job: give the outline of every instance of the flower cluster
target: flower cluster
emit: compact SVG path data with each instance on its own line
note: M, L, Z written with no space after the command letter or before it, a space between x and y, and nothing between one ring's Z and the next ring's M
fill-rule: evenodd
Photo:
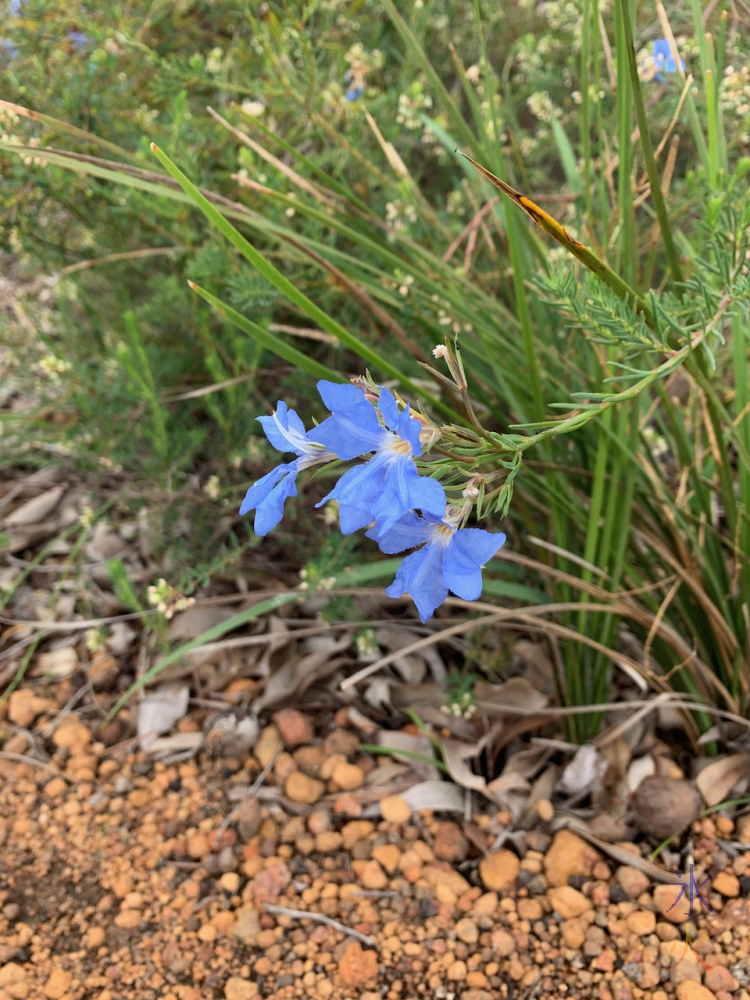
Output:
M413 415L408 404L403 409L388 388L375 386L357 379L355 385L319 381L318 390L331 415L308 433L298 415L281 401L272 416L257 417L274 449L298 456L274 468L249 488L240 509L241 516L255 509L255 533L267 535L281 520L286 499L297 495L297 474L314 465L365 459L349 468L317 506L337 500L341 533L347 535L366 527L366 534L386 555L417 550L406 556L386 594L394 598L410 594L424 623L445 600L449 591L466 600L477 600L482 590L481 568L503 545L506 535L461 526L471 509L472 499L457 505L448 504L442 483L427 475L421 475L415 463L439 433L424 418Z

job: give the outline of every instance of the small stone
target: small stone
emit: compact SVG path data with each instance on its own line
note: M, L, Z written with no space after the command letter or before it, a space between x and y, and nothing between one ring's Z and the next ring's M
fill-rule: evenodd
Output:
M561 926L561 935L563 943L566 947L578 951L584 944L589 927L588 921L583 917L574 917L562 921Z
M71 981L71 977L69 973L60 969L54 969L43 987L43 993L51 1000L59 1000L68 992Z
M311 743L314 737L314 727L312 721L296 709L288 708L274 713L273 720L284 743L289 748Z
M253 1000L258 994L258 988L257 983L235 976L229 978L224 987L224 994L225 1000Z
M273 863L269 862L266 868L253 878L251 885L255 901L259 903L269 903L276 904L280 894L290 882L291 876L287 867L278 859L273 859Z
M246 844L258 832L261 822L261 811L260 802L255 798L247 798L240 804L236 818L237 831L242 841Z
M282 752L277 756L273 771L274 783L282 787L288 776L298 770L297 763L292 755L287 752Z
M372 856L389 874L393 874L398 870L402 854L401 850L395 845L391 844L386 844L374 848L372 852Z
M23 729L27 729L31 727L38 716L55 708L54 702L36 695L31 688L21 688L10 695L8 703L8 716L11 722Z
M467 918L463 918L457 922L454 929L457 938L467 944L476 944L479 939L479 931L477 925L471 920Z
M641 781L633 797L632 803L636 822L643 832L662 840L679 833L691 824L699 815L703 804L700 794L694 785L686 780L651 775Z
M323 749L326 756L330 756L335 754L342 755L347 758L352 756L358 751L360 742L359 737L354 733L345 729L337 728L332 731L325 739Z
M364 774L361 768L344 760L335 766L332 773L332 779L342 791L352 791L361 787L364 782Z
M517 951L517 945L513 936L507 931L503 929L497 929L492 932L491 939L493 954L502 958L506 958L513 954Z
M567 885L569 877L573 875L590 876L595 865L601 858L599 853L580 837L568 830L561 830L555 836L549 849L544 858L544 867L547 880L550 886L558 887Z
M52 741L59 749L64 747L71 749L86 746L91 740L91 735L87 727L80 722L75 717L69 716L55 731L52 736Z
M271 724L262 730L253 750L253 754L262 768L267 767L275 757L282 750L282 741L279 731L275 725Z
M314 836L322 833L327 832L331 829L331 817L328 811L323 810L319 810L310 814L307 820L307 825L308 829Z
M626 919L626 924L633 934L639 937L643 937L654 933L656 925L656 919L655 915L652 911L644 910L639 910L630 914Z
M481 895L476 901L472 909L473 914L477 917L486 916L490 916L494 913L498 906L499 900L497 893L493 892L488 892Z
M382 890L387 886L388 882L387 876L380 864L374 859L364 863L360 879L361 883L365 889L374 890Z
M354 820L344 825L341 831L343 839L343 846L345 850L350 851L357 842L365 840L374 830L374 824L368 820Z
M679 896L681 889L679 884L672 885L658 885L653 891L653 899L655 907L667 921L676 924L682 923L690 917L690 906L688 893L684 892Z
M238 891L240 884L240 876L235 872L227 872L220 877L219 886L231 895L235 895Z
M514 887L520 870L520 863L518 857L511 851L504 848L487 856L480 862L479 869L480 877L485 887L489 890L501 892Z
M339 959L338 971L344 985L348 987L358 987L376 978L378 973L378 961L376 952L372 950L363 950L360 942L354 941L348 945Z
M197 933L199 940L205 943L212 943L217 939L218 935L217 929L213 924L207 923L200 927Z
M0 988L4 988L21 982L25 982L26 978L26 971L23 966L15 962L11 961L0 968Z
M714 993L696 981L690 980L686 980L677 987L676 992L677 1000L716 1000Z
M341 850L343 843L343 837L338 831L327 830L316 835L315 842L315 849L321 853L332 853Z
M323 748L318 746L304 745L295 749L293 757L299 769L312 777L319 777L321 768L326 758Z
M459 873L451 868L444 862L437 861L426 865L422 870L421 875L433 889L437 890L442 887L449 890L455 895L456 899L460 897L471 888L466 879Z
M588 911L590 907L589 900L579 891L570 886L566 885L550 889L547 894L552 909L565 919L577 917Z
M402 824L408 822L411 816L412 812L411 808L405 800L398 795L384 797L380 803L381 813L384 820L391 823Z
M234 935L247 946L256 947L260 930L259 913L255 908L249 907L244 907L237 911L237 921L234 928Z
M61 777L55 777L44 786L44 795L49 798L52 799L58 798L64 794L68 787L67 782Z
M734 898L740 895L740 885L739 880L736 875L726 871L722 871L712 879L710 884L712 889L721 895L728 898Z
M188 856L194 860L203 860L212 852L207 837L201 833L193 833L187 837L186 844Z
M452 981L462 981L466 979L467 973L467 967L465 962L459 960L452 963L447 970L447 978Z
M304 774L298 770L288 776L284 787L285 793L292 801L312 805L319 801L325 791L325 786L323 782Z
M739 982L725 966L717 965L706 971L704 975L704 984L707 988L715 993L722 991L730 994L736 991L739 986Z
M479 988L471 988L463 991L461 995L462 1000L494 1000L494 995L489 991Z
M465 861L468 851L468 842L461 829L456 823L449 821L440 822L434 841L434 850L436 857L446 862L457 863Z
M105 943L106 935L104 928L97 926L88 927L86 934L86 944L88 949L96 949L100 947Z
M623 865L618 868L615 876L616 880L626 893L630 899L636 899L650 888L651 883L647 876L636 867L628 865Z

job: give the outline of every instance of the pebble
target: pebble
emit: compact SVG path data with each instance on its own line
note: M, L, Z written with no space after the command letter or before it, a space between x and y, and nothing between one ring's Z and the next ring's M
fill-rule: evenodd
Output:
M457 938L467 944L476 944L479 939L479 930L475 922L467 918L464 918L457 921L454 930Z
M644 910L639 910L630 914L626 919L626 923L629 929L638 937L644 937L655 932L656 924L656 919L655 915L652 911Z
M253 750L253 754L262 768L267 767L275 757L282 750L282 740L279 731L275 725L272 724L267 726L262 730Z
M402 824L406 823L411 817L412 812L411 808L405 800L398 795L384 797L380 803L381 813L384 820L391 823Z
M668 921L674 924L682 923L689 918L690 914L689 898L686 892L678 899L680 885L664 885L656 886L653 891L653 901L658 912Z
M479 866L479 875L486 889L499 892L506 891L515 886L520 869L520 862L516 854L506 849L502 849L482 859Z
M434 841L434 850L436 857L446 862L459 863L465 860L468 852L468 842L461 829L455 822L445 821L439 824Z
M726 871L722 871L713 878L710 884L712 889L724 897L733 898L739 896L740 892L740 885L739 880L736 875Z
M348 791L353 791L361 787L364 782L364 774L361 768L344 760L338 763L334 768L331 775L332 779L341 790Z
M636 899L651 887L651 883L648 877L638 869L633 866L627 865L623 865L618 868L615 876L616 880L631 899Z
M565 919L579 916L590 909L590 903L584 894L570 886L565 885L549 889L547 895L552 909Z
M704 985L710 990L716 993L723 990L727 993L732 993L737 990L739 986L739 982L725 966L717 965L704 973Z
M253 1000L258 994L258 987L256 983L234 976L228 979L224 988L224 994L225 1000Z
M36 695L32 688L21 688L10 695L8 702L8 716L11 722L23 729L30 728L38 717L46 712L54 710L55 706L54 702Z
M360 880L363 887L369 890L384 890L388 884L388 878L380 864L377 860L373 859L364 863L360 875Z
M338 973L345 987L356 987L361 986L370 981L376 979L378 972L378 961L376 952L372 950L364 950L358 941L353 941L346 946L338 962Z
M287 708L274 713L273 719L282 740L288 748L311 743L315 735L314 727L311 719L295 709Z
M560 830L555 836L544 858L544 869L549 885L557 887L567 885L569 878L573 875L590 876L596 863L601 860L600 854L584 840L569 830Z
M68 992L71 982L71 977L68 972L60 969L54 969L42 989L45 996L51 1000L60 1000Z
M398 870L402 855L401 851L396 845L390 844L385 844L374 848L372 852L372 856L390 875Z
M676 994L678 1000L716 1000L715 994L704 986L699 983L692 980L686 980L677 987Z
M237 921L234 927L234 936L248 946L253 947L257 944L260 931L260 918L257 909L250 907L243 907L236 913Z
M288 776L284 788L285 793L292 801L309 805L316 804L325 792L325 784L321 781L299 771L295 771Z
M67 748L71 749L75 748L84 747L91 741L91 735L87 727L73 716L68 716L55 731L52 736L52 742L59 748Z

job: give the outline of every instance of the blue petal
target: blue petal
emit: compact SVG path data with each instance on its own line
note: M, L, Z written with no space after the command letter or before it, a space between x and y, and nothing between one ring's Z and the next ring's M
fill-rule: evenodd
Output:
M284 434L282 430L288 428L305 438L307 437L303 422L294 410L289 410L285 402L279 401L275 412L276 416L263 416L256 418L262 425L267 438L274 448L283 453L294 453L299 455L303 453L301 449L293 444Z
M376 541L381 551L387 554L395 554L417 546L431 538L434 532L434 526L410 511L396 522L392 527L384 531L377 525L366 533L366 537Z
M382 491L386 472L386 466L384 460L378 455L369 461L348 470L339 480L332 491L315 506L319 507L331 499L337 499L340 504L354 507L371 512L373 504ZM368 523L376 518L370 515Z
M343 535L348 535L372 523L372 513L368 510L345 504L339 504L339 523L340 529Z
M414 601L423 623L431 617L437 607L442 604L448 594L448 588L443 580L442 563L445 546L435 543L429 543L420 550L406 557L402 563L393 582L386 590L386 595L390 597L399 597L408 592Z
M280 465L264 476L248 490L241 506L240 511L241 516L256 507L254 527L256 534L260 536L267 534L278 524L283 515L284 502L288 497L297 495L296 483L297 469L295 462Z
M669 57L671 54L671 47L668 39L656 39L653 43L654 56L661 56L665 58Z
M378 408L384 419L385 424L391 431L397 431L399 416L399 410L395 398L387 388L383 387L381 390L378 402Z
M333 415L325 420L308 434L309 440L322 444L342 460L347 461L379 449L383 444L387 433L380 425L374 408L369 402L361 402L356 405Z
M506 536L502 533L491 533L481 529L467 528L457 530L447 545L443 567L444 579L451 592L466 600L475 600L480 597L482 589L481 567L505 544Z
M321 379L317 384L317 388L322 399L327 408L333 413L356 406L366 401L362 390L351 384L344 384L336 383Z
M418 509L426 511L440 517L444 514L446 502L444 489L437 480L419 475L411 459L407 456L399 456L397 460L390 462L382 492L376 497L372 508L375 518L383 531L388 530L406 511Z
M420 438L421 424L416 420L410 416L410 410L408 405L405 410L400 414L397 426L397 432L402 439L408 442L411 446L413 455L419 457L422 453Z

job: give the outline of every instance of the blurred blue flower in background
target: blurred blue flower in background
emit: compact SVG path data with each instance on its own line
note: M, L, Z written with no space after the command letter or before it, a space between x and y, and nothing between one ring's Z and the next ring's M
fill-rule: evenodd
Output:
M339 502L341 531L348 534L375 521L379 531L386 531L401 517L413 508L440 516L445 508L445 492L437 480L419 474L413 460L422 454L420 439L421 424L411 416L409 405L400 413L396 400L387 388L381 388L377 408L383 420L382 425L374 406L356 386L320 381L317 387L332 415L310 433L310 439L319 442L341 459L348 460L374 452L370 460L347 471L328 495L317 506L334 499Z
M297 495L296 478L299 472L316 464L333 460L337 457L310 440L301 420L294 410L289 410L285 402L279 401L273 415L258 418L270 443L282 453L295 453L300 457L289 463L282 463L255 483L247 492L240 509L240 516L256 508L254 530L260 537L268 533L282 520L285 499Z
M346 92L345 97L346 100L353 103L364 96L365 91L363 86L353 86Z
M378 534L371 530L366 536L374 539L385 554L394 554L422 544L420 549L404 559L393 582L385 591L389 597L399 597L409 593L416 605L421 619L424 623L444 601L450 592L465 600L477 600L482 593L482 566L499 551L507 537L502 533L493 533L477 528L457 528L450 518L421 517L409 512L389 530Z
M76 50L76 51L81 52L85 47L89 41L89 37L83 33L78 31L69 31L66 36Z
M639 54L638 59L639 77L645 81L655 80L659 82L665 82L665 74L671 75L677 71L677 65L668 39L657 39L653 42L651 51L644 49ZM681 58L680 67L684 72L685 66L684 62Z

